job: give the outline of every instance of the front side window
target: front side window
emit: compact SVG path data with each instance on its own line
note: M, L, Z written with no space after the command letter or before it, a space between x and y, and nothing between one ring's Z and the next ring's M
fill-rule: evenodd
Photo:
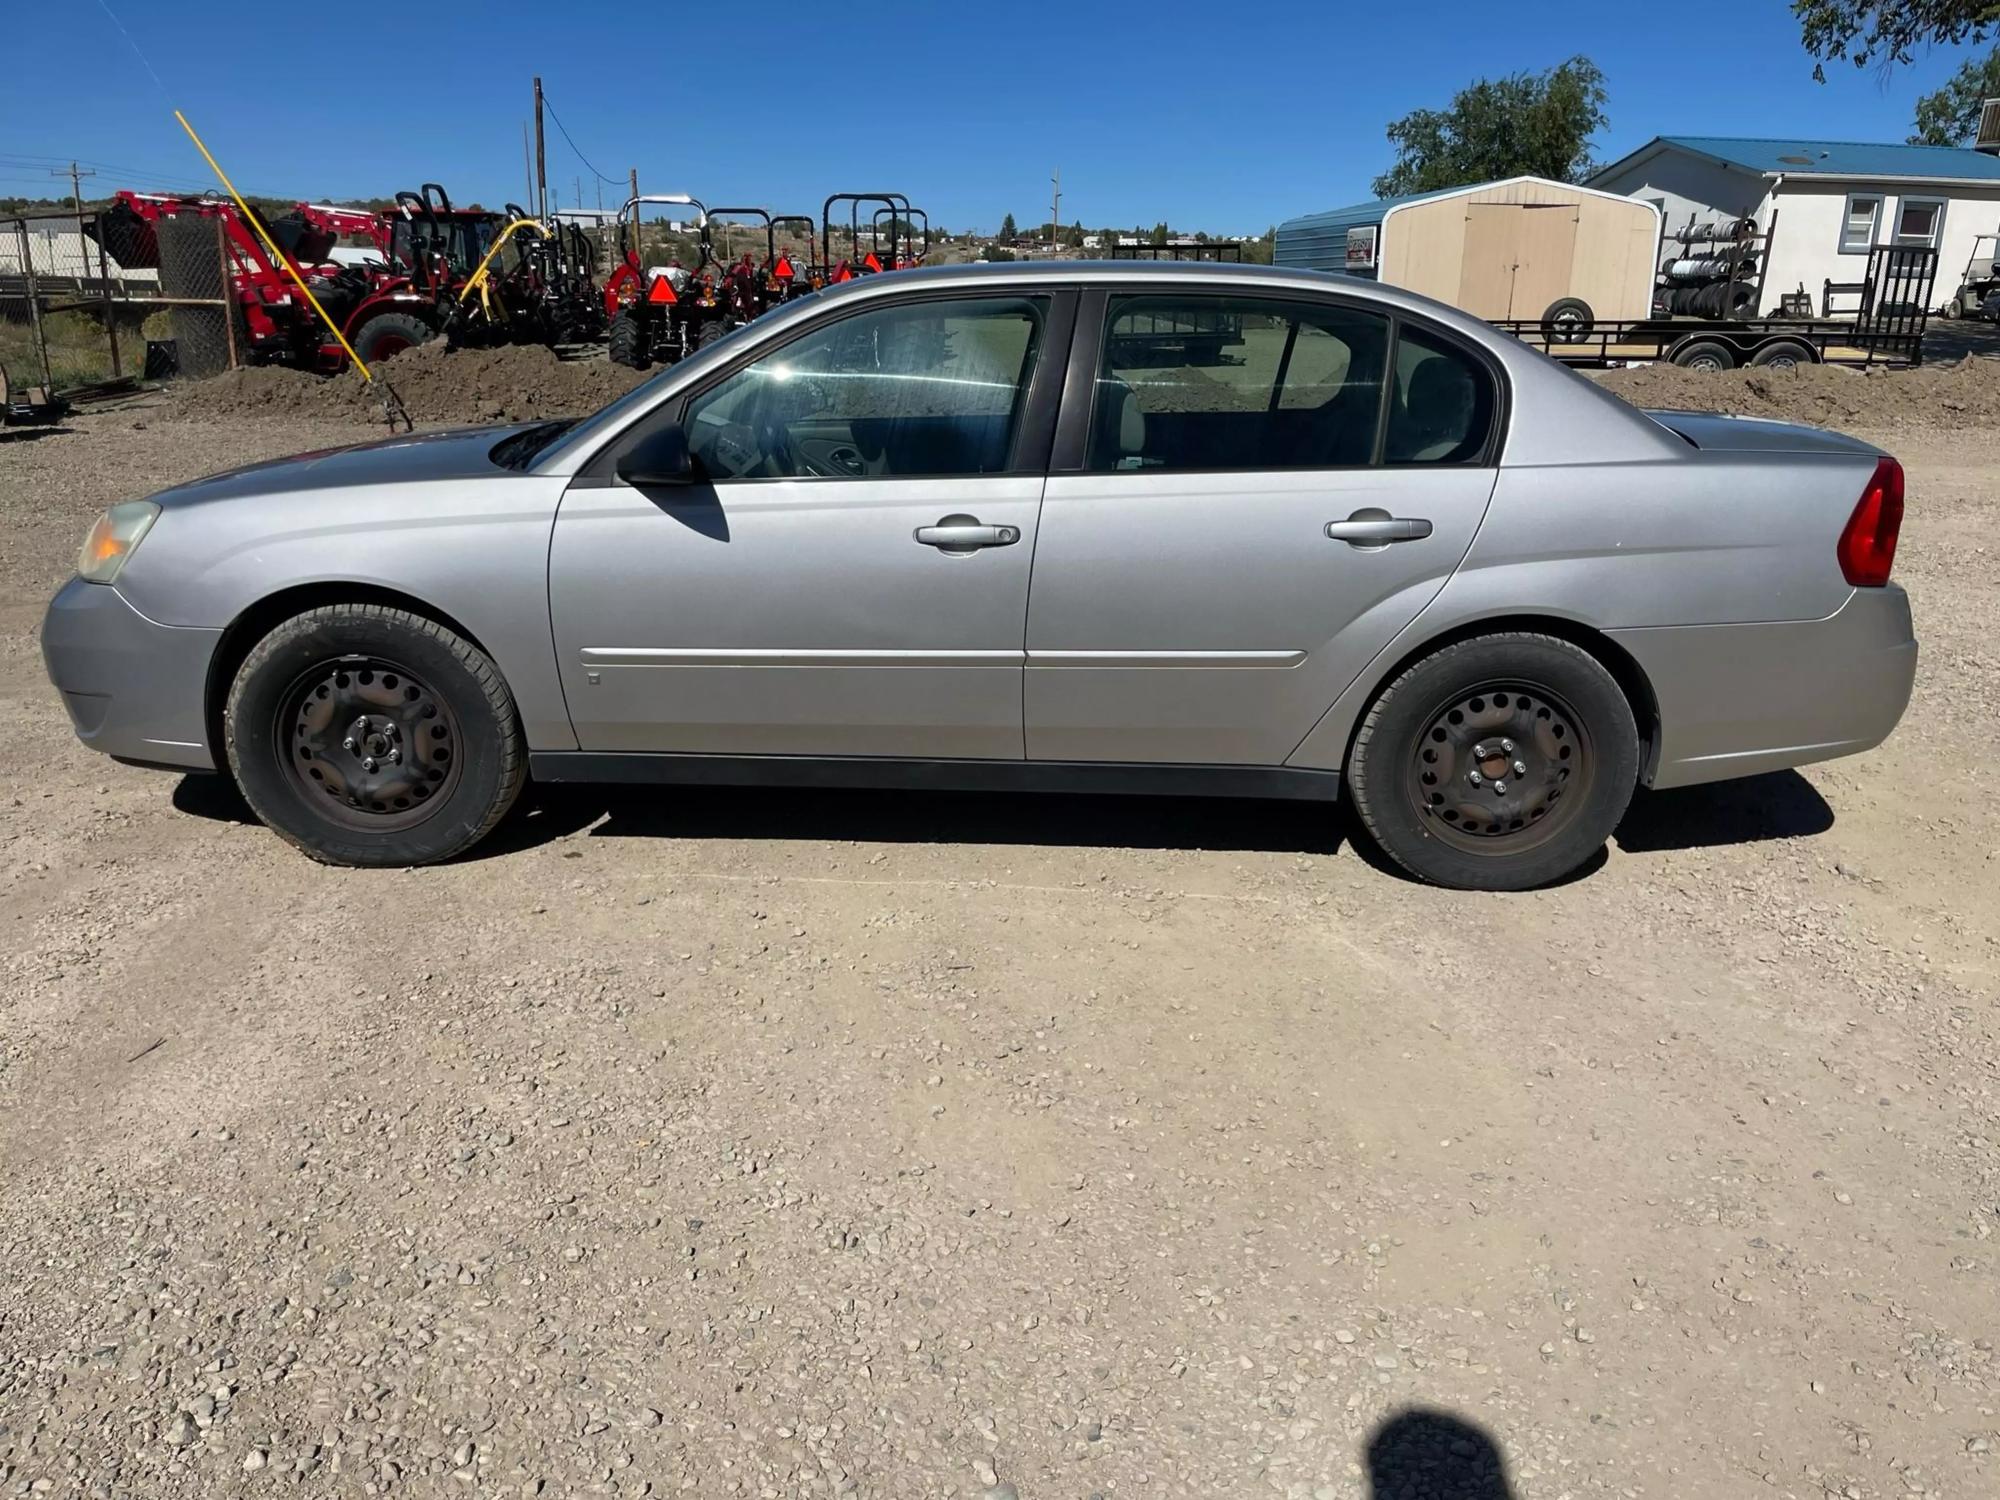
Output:
M1085 462L1089 470L1262 470L1366 466L1374 460L1388 341L1388 318L1361 310L1306 303L1212 295L1131 295L1110 299Z
M1938 245L1946 206L1942 199L1904 198L1898 204L1894 242L1897 246L1934 248Z
M1871 195L1850 195L1846 201L1839 246L1840 253L1865 253L1873 247L1882 207L1882 198Z
M710 479L955 477L1007 472L1031 376L1042 345L1048 299L1040 297L992 297L927 301L867 311L816 328L728 376L690 401L685 417L690 453Z

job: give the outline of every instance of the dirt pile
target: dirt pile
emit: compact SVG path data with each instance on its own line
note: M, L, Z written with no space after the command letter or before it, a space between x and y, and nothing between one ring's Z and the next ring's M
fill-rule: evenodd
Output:
M1714 373L1695 372L1664 363L1597 373L1592 377L1626 400L1643 407L1723 412L1823 426L1964 428L2000 426L2000 363L1970 356L1953 363L1929 365L1914 369L1864 371L1834 366L1809 366L1790 371L1746 369Z
M597 357L565 361L550 349L530 346L451 350L439 340L407 351L375 366L380 379L392 386L415 422L430 424L482 423L586 415L648 377ZM352 374L329 378L273 366L230 372L175 392L173 410L179 415L210 420L278 416L375 421L381 419L382 394Z

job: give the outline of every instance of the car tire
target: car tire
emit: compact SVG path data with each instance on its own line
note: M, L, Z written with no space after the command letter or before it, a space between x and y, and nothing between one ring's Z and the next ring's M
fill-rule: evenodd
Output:
M1594 330L1594 313L1589 303L1580 298L1566 297L1553 302L1544 312L1540 321L1541 332L1548 339L1587 339Z
M278 625L252 648L233 678L222 719L225 754L238 786L260 820L299 850L324 863L368 867L406 867L446 860L474 846L501 820L519 794L526 775L525 745L511 692L486 653L441 624L403 609L351 602L312 609Z
M432 339L436 332L431 326L415 316L399 313L382 313L371 318L360 327L352 341L355 352L364 364L372 365Z
M1634 712L1618 682L1594 656L1568 640L1536 633L1510 632L1477 637L1441 648L1407 667L1374 698L1357 733L1344 778L1364 828L1387 857L1423 881L1450 888L1507 891L1538 888L1570 875L1602 847L1625 812L1637 781L1640 753Z
M651 364L650 342L645 329L638 318L630 312L620 312L613 320L609 328L607 354L611 362L635 370L646 370Z
M1704 372L1720 372L1736 368L1736 356L1728 345L1718 340L1692 337L1676 347L1669 356L1670 362L1681 367Z

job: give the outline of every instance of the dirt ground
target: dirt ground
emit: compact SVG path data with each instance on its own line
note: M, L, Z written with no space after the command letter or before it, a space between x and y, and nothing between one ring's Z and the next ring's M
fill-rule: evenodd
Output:
M1924 654L1913 707L1896 737L1870 756L1733 785L1640 797L1601 864L1563 887L1525 896L1452 895L1403 882L1353 846L1345 821L1295 804L751 792L536 792L476 858L407 874L321 869L253 826L218 782L121 768L78 748L39 663L39 613L99 507L226 465L368 434L298 412L195 416L184 404L99 413L0 447L0 1495L209 1496L244 1494L1135 1497L1984 1497L2000 1492L2000 825L1988 779L2000 709L2000 427L1864 426L1909 465L1911 501L1897 573L1914 595Z

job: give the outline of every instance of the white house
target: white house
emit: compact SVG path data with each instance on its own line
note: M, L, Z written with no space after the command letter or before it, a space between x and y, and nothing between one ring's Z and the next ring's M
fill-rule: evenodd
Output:
M1753 217L1772 236L1759 313L1774 311L1780 296L1803 287L1822 315L1824 283L1854 283L1864 278L1869 250L1876 245L1929 246L1940 251L1933 308L1953 294L1973 254L1975 236L2000 233L2000 154L1950 147L1721 137L1661 136L1590 177L1588 186L1649 201L1661 210L1667 237L1691 221Z

